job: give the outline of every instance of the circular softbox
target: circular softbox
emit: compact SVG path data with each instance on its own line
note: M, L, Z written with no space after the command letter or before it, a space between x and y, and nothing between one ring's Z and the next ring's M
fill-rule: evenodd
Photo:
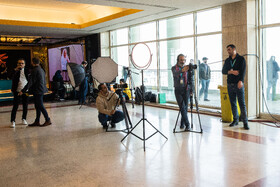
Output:
M150 65L152 61L152 56L151 51L147 44L143 43L137 43L132 49L131 56L130 54L132 64L133 64L136 69L142 70L147 69Z
M75 63L67 63L67 70L71 85L75 88L79 86L84 79L85 77L85 72L84 68L80 65Z
M92 77L98 81L100 83L111 83L118 75L118 65L109 57L99 57L92 65L91 67Z

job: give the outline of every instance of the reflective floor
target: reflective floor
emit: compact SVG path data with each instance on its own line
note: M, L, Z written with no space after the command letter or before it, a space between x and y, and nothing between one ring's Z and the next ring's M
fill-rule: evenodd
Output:
M47 109L53 123L50 127L26 127L20 124L21 110L17 115L17 124L15 129L9 128L10 112L0 111L0 186L117 186L225 186L280 186L280 129L259 123L249 123L251 129L247 131L242 128L242 123L235 127L229 128L227 123L221 123L220 118L204 115L200 115L203 133L184 132L180 133L173 133L178 111L152 107L145 107L146 119L169 139L167 141L162 135L157 133L146 141L146 152L143 148L143 142L131 134L121 143L121 139L126 135L121 132L105 132L97 120L98 113L95 107L83 106L80 110L78 105L70 106L63 106L49 105ZM142 117L142 108L138 105L133 108L127 103L128 112L134 126ZM155 132L154 128L146 122L145 137L149 136ZM141 122L133 132L139 136L143 137L143 123ZM200 130L197 114L193 114L193 125L195 130ZM35 115L35 110L31 109L28 114L27 122L32 123ZM123 122L117 125L118 129L126 128Z

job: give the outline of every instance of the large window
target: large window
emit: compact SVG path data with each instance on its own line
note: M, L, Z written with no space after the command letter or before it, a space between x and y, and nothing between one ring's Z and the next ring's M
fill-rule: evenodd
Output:
M222 62L221 13L221 7L213 9L190 13L178 16L137 25L135 25L125 28L110 31L110 49L112 58L119 64L119 79L123 77L123 66L129 66L133 71L132 76L136 87L141 85L141 75L136 75L140 72L134 68L130 61L129 55L134 45L139 42L145 42L150 48L152 52L152 62L150 67L146 70L144 70L144 83L148 91L165 93L167 102L176 102L174 94L173 81L173 77L171 69L176 63L177 56L182 53L187 56L186 65L190 63L198 64L204 56L208 58L208 62L211 67L211 81L209 87L210 102L200 102L204 105L219 107L220 105L219 96L217 86L222 83L222 73L221 75ZM196 92L198 93L200 87L198 77L198 70L197 68L196 77ZM198 22L194 23L195 19Z
M130 27L130 37L131 43L142 42L154 40L156 40L156 22L150 22L152 23L148 23L132 27Z
M219 8L217 9L213 9L205 11L198 12L197 15L197 32L198 34L205 33L221 31L221 25L222 27L221 20L221 9Z
M110 56L110 52L109 37L109 32L104 32L102 33L101 34L101 56L105 57L106 56Z
M164 93L166 93L166 99L169 101L176 101L175 98L173 84L173 76L171 71L171 67L177 64L177 58L178 54L182 54L187 55L187 62L191 61L190 60L190 59L194 59L194 38L192 37L190 38L181 39L173 40L163 41L159 43L160 47L160 91Z
M111 45L118 45L127 44L128 42L128 28L122 28L124 29L119 29L111 32L110 35L111 33Z
M279 9L280 5L280 1L278 0L262 0L262 20L263 24L272 24L279 23L280 21L280 13Z
M122 78L123 78L123 67L129 67L129 59L128 46L123 46L121 47L115 47L111 48L111 57L117 64L118 62L118 80Z
M161 39L175 37L185 36L194 34L193 23L193 14L190 14L182 16L179 17L161 20L159 22L159 38Z
M214 35L201 36L197 38L197 46L198 50L197 54L198 54L199 66L198 73L201 73L198 77L199 81L198 80L199 89L198 91L200 103L206 105L216 106L220 106L220 99L219 94L218 85L222 85L222 75L221 71L222 67L222 45L221 34ZM205 64L208 64L207 69L205 65Z
M280 39L279 35L280 31L280 13L278 9L280 5L280 2L276 0L261 0L262 10L261 18L262 22L261 28L262 50L262 76L261 78L262 82L262 92L264 97L262 106L262 112L266 113L269 112L273 114L280 114L280 110L279 106L280 102L280 80L279 82L280 52L279 54L280 49L279 42L280 44ZM274 25L268 25L272 23Z

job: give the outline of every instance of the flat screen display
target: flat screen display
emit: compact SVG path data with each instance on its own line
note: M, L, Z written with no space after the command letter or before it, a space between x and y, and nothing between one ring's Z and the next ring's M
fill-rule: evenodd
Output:
M67 63L72 62L70 63L74 63L81 64L84 59L84 48L82 45L79 44L75 45L71 45L48 49L49 70L49 77L51 82L56 71L59 70L62 72L61 74L65 82L69 80L69 78L67 74Z

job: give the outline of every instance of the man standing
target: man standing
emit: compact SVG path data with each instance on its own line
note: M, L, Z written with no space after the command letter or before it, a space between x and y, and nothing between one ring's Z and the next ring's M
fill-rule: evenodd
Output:
M87 66L87 61L83 61L81 64L84 69L85 73L85 77L82 82L81 81L79 92L80 90L80 95L78 104L80 105L85 104L86 104L86 97L88 90L88 76L86 68Z
M25 61L23 58L19 58L17 63L17 67L14 69L15 71L13 75L12 82L12 88L11 90L14 96L13 103L13 107L11 115L11 123L10 127L13 128L15 127L15 123L16 115L20 99L22 100L23 111L22 116L22 124L27 125L28 125L26 119L28 108L28 98L27 94L23 94L20 96L19 94L24 87L26 86L28 78L28 71L25 67Z
M187 113L188 111L188 103L190 91L190 87L188 83L188 74L189 66L184 66L184 65L186 61L186 56L182 55L184 54L179 54L177 57L177 64L174 66L173 66L171 70L172 70L174 82L175 96L180 109L181 114L182 116L180 128L186 128L186 130L190 130L190 126Z
M280 69L277 62L275 60L275 56L271 56L270 60L268 61L267 62L267 80L268 84L267 89L267 100L272 99L270 100L274 101L277 99L275 98L276 92L276 86L278 78L278 71L280 71ZM270 96L270 91L272 87L272 93Z
M46 83L45 74L44 70L40 67L40 60L37 58L33 58L31 64L33 67L28 83L22 90L19 94L21 95L27 91L32 94L33 94L34 98L34 103L36 111L36 118L34 123L27 125L30 126L41 126L41 127L50 125L52 124L47 112L43 104L43 96L47 91ZM40 119L41 111L43 114L45 119L45 123L41 125L40 124Z
M244 84L244 79L246 71L246 63L245 59L236 52L236 48L235 45L231 44L227 46L227 51L229 55L229 59L228 57L225 62L222 71L223 75L227 75L227 85L230 102L233 115L233 122L229 125L230 127L238 125L239 119L239 117L237 107L236 97L238 98L238 102L240 106L241 112L241 116L243 121L244 127L244 129L249 130L245 101Z
M203 57L203 64L202 62L199 66L199 76L201 83L202 86L199 93L199 97L200 99L203 93L204 93L204 101L211 101L209 100L208 99L208 91L211 75L211 71L210 67L207 63L208 58L207 57Z
M108 90L107 86L103 83L101 83L98 87L99 93L96 101L96 105L99 112L98 119L99 117L99 121L105 130L106 129L108 128L107 121L110 121L111 119L111 125L114 129L116 123L117 123L123 120L124 118L124 116L123 112L116 110L115 111L115 107L118 103L118 95L113 92L109 91Z

